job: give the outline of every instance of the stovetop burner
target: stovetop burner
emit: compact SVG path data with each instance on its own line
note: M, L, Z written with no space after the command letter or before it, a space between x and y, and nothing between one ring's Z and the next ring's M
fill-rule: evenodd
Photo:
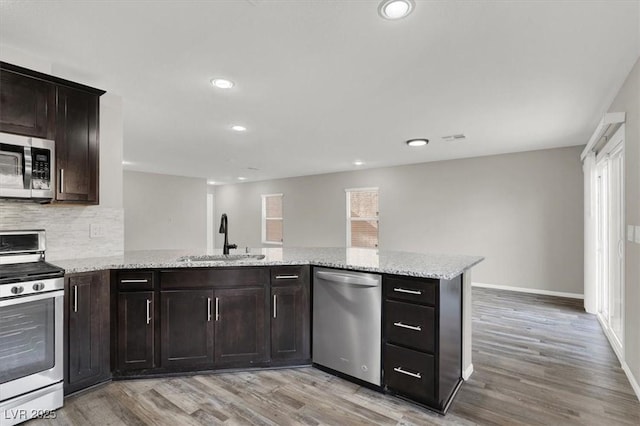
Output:
M5 284L51 278L62 277L64 274L64 269L61 268L44 261L32 262L0 265L0 285Z

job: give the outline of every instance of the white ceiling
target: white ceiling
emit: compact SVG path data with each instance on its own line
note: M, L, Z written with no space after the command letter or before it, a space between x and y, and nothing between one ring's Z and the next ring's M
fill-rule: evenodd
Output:
M133 163L127 169L199 177L230 183L242 176L255 180L356 169L353 160L365 161L363 168L423 162L585 144L640 53L640 1L417 1L414 13L399 21L382 20L377 13L379 1L280 1L258 0L214 1L52 1L0 0L0 44L49 60L56 75L99 87L124 99L124 159ZM215 76L230 78L238 85L227 92L212 88L208 81ZM427 136L432 142L425 148L407 148L405 139ZM464 132L466 141L445 142L440 137ZM244 124L250 130L241 134L229 130L233 124Z

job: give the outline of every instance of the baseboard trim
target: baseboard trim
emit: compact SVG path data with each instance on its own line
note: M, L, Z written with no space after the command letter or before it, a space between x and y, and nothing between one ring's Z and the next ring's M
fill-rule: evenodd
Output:
M474 368L473 364L471 364L463 371L462 376L463 380L467 381L471 376L473 374Z
M485 288L510 291L525 293L561 297L579 299L584 299L584 294L575 293L561 292L539 289L535 289L509 286L492 284L484 283L472 282L473 287Z
M626 375L639 401L640 401L640 386L636 380L633 374L629 368L626 362L622 362L622 368Z
M623 348L617 344L613 335L611 331L605 323L602 318L600 314L596 314L596 317L600 325L602 330L610 345L621 365L623 365L625 362L623 354Z

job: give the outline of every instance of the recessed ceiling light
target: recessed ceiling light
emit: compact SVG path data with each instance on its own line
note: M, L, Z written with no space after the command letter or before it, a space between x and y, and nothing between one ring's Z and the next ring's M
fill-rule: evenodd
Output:
M241 125L234 125L230 128L233 130L239 132L243 132L247 130L247 128Z
M357 160L352 163L356 166L360 166L364 164L364 162L360 160Z
M427 145L429 142L429 140L427 139L410 139L412 140L407 140L406 143L409 146L414 147L418 147Z
M215 185L216 183L216 182L212 180L208 180L207 183L209 185Z
M129 161L123 160L122 161L122 165L132 165L133 163Z
M379 9L379 13L383 18L393 20L399 19L404 17L410 14L414 7L414 0L385 0L380 3Z
M246 177L241 177L243 176L239 177L238 176L238 180L242 181L246 180Z
M222 89L229 89L233 87L234 87L235 83L233 81L225 79L219 78L215 78L211 80L211 84L215 87Z

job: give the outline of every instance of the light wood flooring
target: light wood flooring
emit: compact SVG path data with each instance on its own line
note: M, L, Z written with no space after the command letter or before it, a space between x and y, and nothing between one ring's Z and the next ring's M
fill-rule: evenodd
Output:
M446 417L441 416L409 403L359 386L309 367L305 368L236 373L210 374L176 378L118 381L67 399L54 420L32 420L28 425L214 425L218 424L267 425L366 425L493 424L506 425L529 424L560 425L640 425L640 405L602 331L595 317L583 312L582 301L483 289L473 289L473 360L475 371L471 379L463 385Z

